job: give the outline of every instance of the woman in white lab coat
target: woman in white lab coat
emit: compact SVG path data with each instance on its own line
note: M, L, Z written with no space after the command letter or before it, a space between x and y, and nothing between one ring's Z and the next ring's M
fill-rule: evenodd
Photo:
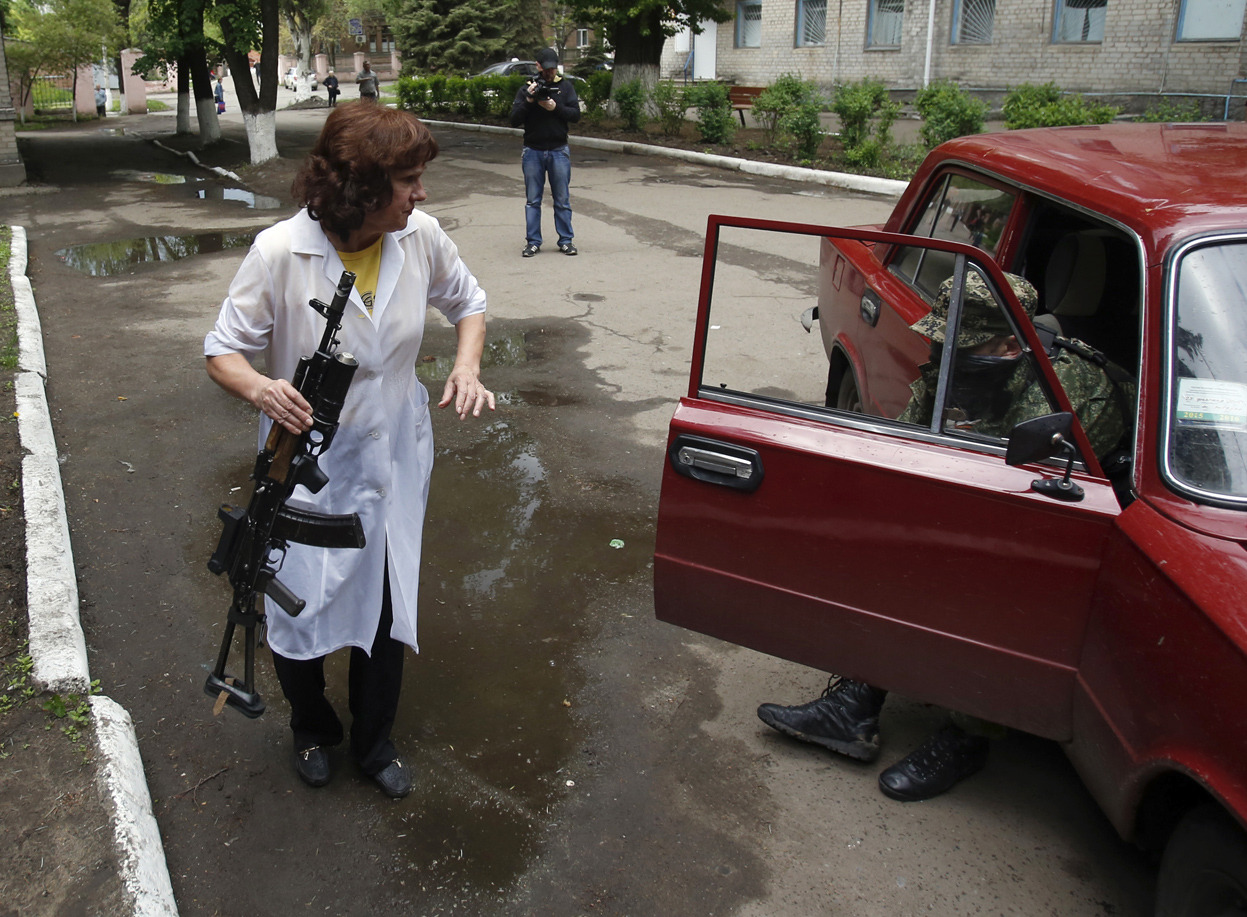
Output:
M452 406L461 419L495 407L494 395L478 379L485 334L485 295L436 221L415 207L426 198L421 175L439 149L426 127L410 114L374 105L350 104L333 109L292 188L304 210L259 234L233 281L205 347L208 373L222 388L261 410L260 444L275 421L296 434L311 428L310 406L289 381L301 356L317 350L325 320L307 304L312 297L329 302L344 268L356 272L357 281L343 317L341 348L359 361L332 444L319 461L330 482L316 495L298 486L289 503L327 513L359 513L367 542L363 549L330 549L291 544L281 570L281 581L308 604L296 619L267 599L268 634L278 678L291 707L296 771L307 784L320 787L331 779L328 748L343 741L343 726L324 693L323 657L350 646L350 749L355 761L389 796L402 797L411 790L410 774L389 737L399 701L404 645L417 649L416 627L421 535L433 454L427 391L415 376L427 307L437 308L457 329L457 353L438 406ZM261 360L267 374L252 367Z

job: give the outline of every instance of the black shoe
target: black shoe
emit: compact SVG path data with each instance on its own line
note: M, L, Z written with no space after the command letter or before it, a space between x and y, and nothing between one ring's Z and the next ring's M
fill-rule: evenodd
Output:
M887 692L861 682L833 677L819 698L803 705L788 707L763 703L756 713L764 723L792 737L821 746L859 760L872 761L879 755L878 720Z
M578 251L574 244L568 242L566 243L560 243L558 246L559 251L568 256L574 256L578 254Z
M331 775L327 751L318 746L314 746L309 748L295 751L294 759L295 769L301 779L311 787L322 787L330 781Z
M541 247L528 243L522 250L521 255L525 258L529 258L539 253Z
M945 792L962 780L983 768L988 756L989 740L983 736L971 735L953 724L943 728L906 757L882 772L879 778L880 789L887 796L902 801L918 801L932 798Z
M412 784L408 770L400 759L395 759L381 771L375 774L373 778L387 796L394 798L403 798L411 792Z

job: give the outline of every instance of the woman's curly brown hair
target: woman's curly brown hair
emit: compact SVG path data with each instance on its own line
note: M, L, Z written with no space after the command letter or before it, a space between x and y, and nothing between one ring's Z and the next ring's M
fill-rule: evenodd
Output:
M392 170L426 164L437 156L438 145L426 126L410 113L369 102L353 102L338 106L330 113L315 144L293 182L292 193L296 201L306 207L310 216L345 242L360 227L366 215L386 207L393 199L389 174Z

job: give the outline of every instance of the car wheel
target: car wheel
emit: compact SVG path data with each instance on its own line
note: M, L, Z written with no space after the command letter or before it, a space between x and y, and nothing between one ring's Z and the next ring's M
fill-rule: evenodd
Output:
M857 413L862 413L863 407L856 378L851 367L845 367L835 390L835 403L826 405L842 411Z
M1247 834L1226 814L1210 805L1193 810L1181 821L1168 842L1161 862L1156 891L1156 917L1229 917L1247 914Z

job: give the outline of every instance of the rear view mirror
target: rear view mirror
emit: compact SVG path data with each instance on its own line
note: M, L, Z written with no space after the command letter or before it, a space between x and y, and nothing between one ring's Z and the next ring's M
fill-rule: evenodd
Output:
M1084 495L1083 489L1070 478L1077 450L1069 440L1074 416L1066 411L1032 419L1018 424L1010 431L1005 462L1013 467L1065 454L1068 460L1063 477L1059 479L1040 478L1032 481L1031 488L1037 492L1060 500L1073 501L1081 500Z

